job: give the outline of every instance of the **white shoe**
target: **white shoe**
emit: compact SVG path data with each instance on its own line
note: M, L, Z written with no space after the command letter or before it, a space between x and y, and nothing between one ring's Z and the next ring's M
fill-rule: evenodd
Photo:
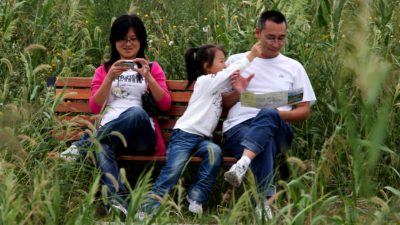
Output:
M121 214L122 214L122 215L124 219L127 218L128 214L128 209L122 204L116 200L112 199L110 202L109 214L111 214L112 209L113 210Z
M196 201L189 198L189 196L186 196L186 198L189 203L189 205L188 210L193 213L197 214L201 214L202 212L202 204L201 204Z
M72 161L78 161L81 155L80 154L78 147L75 145L71 145L71 146L61 153L60 156L61 158Z
M265 219L265 221L270 220L272 220L273 217L272 210L268 202L268 200L267 199L264 203L264 207L263 207L259 204L258 206L257 204L256 210L257 216L261 219L263 215Z
M236 163L235 163L228 171L224 173L224 179L233 186L235 187L239 187L241 183L242 182L247 170L247 167L243 165Z
M144 222L148 221L152 218L153 214L149 214L143 211L139 211L135 214L135 218L137 218L140 222Z

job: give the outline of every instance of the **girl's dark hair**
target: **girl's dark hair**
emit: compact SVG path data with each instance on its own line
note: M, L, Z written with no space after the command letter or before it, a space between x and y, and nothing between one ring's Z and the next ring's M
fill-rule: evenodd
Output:
M117 50L116 46L116 42L125 38L130 28L132 28L137 38L140 43L140 48L136 56L136 57L141 58L145 58L145 54L144 52L147 47L147 35L145 27L141 19L137 16L133 14L123 15L119 17L114 21L112 25L109 40L111 45L110 60L105 63L105 67L106 71L110 68L112 64L121 58Z
M203 45L198 48L191 48L187 49L185 53L185 57L187 76L188 83L186 88L188 88L193 82L197 80L198 77L207 73L204 69L204 65L206 62L210 66L212 66L216 51L220 49L223 53L223 49L221 47L211 44L207 44Z

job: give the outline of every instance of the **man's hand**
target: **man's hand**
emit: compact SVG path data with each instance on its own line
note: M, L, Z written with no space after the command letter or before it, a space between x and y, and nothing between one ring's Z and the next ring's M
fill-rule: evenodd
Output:
M245 91L249 84L252 79L253 79L254 75L254 74L249 75L249 77L245 78L241 76L239 71L235 71L231 76L230 79L231 87L232 85L233 89L239 93L243 93Z
M304 121L309 118L311 111L310 106L310 102L301 102L294 105L294 109L290 111L279 111L279 113L280 117L286 121L291 122L299 122Z

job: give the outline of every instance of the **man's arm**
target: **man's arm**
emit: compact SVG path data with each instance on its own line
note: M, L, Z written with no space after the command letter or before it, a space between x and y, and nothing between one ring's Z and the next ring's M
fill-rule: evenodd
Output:
M240 93L234 90L230 92L221 93L223 101L223 103L222 105L224 110L228 110L238 102L240 98Z
M302 102L294 105L294 109L290 111L279 111L279 114L282 119L289 122L298 122L303 121L309 118L311 112L310 107L310 102Z

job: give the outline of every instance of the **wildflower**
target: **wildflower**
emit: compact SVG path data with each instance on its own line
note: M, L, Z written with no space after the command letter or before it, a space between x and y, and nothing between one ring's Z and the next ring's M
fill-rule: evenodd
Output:
M175 43L172 41L171 41L167 44L170 46L171 46Z
M147 18L148 16L148 14L145 14L144 17Z
M222 15L221 18L222 19L226 18Z
M209 19L206 17L204 17L204 21L207 21Z
M202 28L203 32L208 33L206 32L210 32L209 31L210 26L208 24L207 26Z
M237 19L238 17L239 16L235 15L231 17L234 19Z
M173 25L173 29L176 29L176 25Z

